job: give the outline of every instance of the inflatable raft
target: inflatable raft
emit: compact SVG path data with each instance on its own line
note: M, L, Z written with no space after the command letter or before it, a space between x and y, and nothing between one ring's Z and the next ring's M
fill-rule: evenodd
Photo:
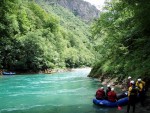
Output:
M112 102L108 100L101 100L93 99L93 103L97 105L108 107L114 107L126 105L128 102L128 97L125 97L120 99L116 102Z
M95 99L97 98L93 99L93 103L97 105L108 107L114 107L126 105L128 102L127 92L123 92L119 94L117 94L117 97L119 100L115 102L110 102L112 101L107 100L103 99L105 100L99 100Z
M13 72L4 72L1 74L6 75L15 75L17 73Z

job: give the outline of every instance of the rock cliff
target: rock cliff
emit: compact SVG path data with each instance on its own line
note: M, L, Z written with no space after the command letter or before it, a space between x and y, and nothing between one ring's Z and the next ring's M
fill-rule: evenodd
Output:
M96 7L85 1L81 0L43 0L43 2L45 2L50 5L55 5L53 4L58 5L59 5L70 10L74 15L79 17L85 21L89 22L89 21L93 20L93 19L98 17L100 12ZM35 0L38 1L40 0Z

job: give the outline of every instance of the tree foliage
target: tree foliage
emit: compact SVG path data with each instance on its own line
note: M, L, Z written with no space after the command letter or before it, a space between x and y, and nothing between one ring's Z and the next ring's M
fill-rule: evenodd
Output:
M150 31L149 27L150 23L150 16L146 14L150 13L150 1L148 0L143 1L145 2L138 0L111 0L111 2L106 2L105 8L104 9L99 18L100 19L97 19L93 25L92 30L93 36L97 42L95 48L98 52L99 53L98 58L99 58L97 62L98 62L93 69L93 70L89 76L95 76L99 74L100 75L107 75L113 77L117 76L120 77L124 78L126 76L145 76L150 74L149 70L150 66L148 62L150 61L150 52L148 48L150 47Z
M95 53L91 53L92 49L92 45L89 44L90 38L90 33L88 32L89 26L88 26L68 11L60 6L56 7L52 5L47 7L45 3L44 9L43 7L37 4L33 1L25 0L0 0L0 35L1 33L0 40L0 58L1 56L0 64L1 68L17 71L37 71L46 69L51 68L62 67L60 68L67 67L72 67L89 66L92 64L92 60ZM59 15L61 13L62 17Z

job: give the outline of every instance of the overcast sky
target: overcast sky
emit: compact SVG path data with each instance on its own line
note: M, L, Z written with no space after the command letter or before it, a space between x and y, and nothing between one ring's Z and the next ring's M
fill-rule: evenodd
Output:
M105 0L83 0L86 1L92 4L93 5L94 5L99 9L101 9L103 5Z

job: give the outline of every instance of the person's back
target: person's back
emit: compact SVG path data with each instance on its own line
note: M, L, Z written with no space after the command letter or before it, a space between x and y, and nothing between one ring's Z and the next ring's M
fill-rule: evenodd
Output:
M112 102L116 102L117 98L117 96L115 92L114 93L114 89L113 87L109 93L108 91L108 100Z
M133 85L129 87L128 96L130 101L131 100L133 101L131 102L136 102L136 100L138 92L137 87L136 89L135 85Z
M102 98L103 100L105 95L104 88L102 87L96 91L96 96L95 94L96 98L96 99L101 100Z
M131 85L128 90L128 99L129 99L127 107L127 113L129 113L130 109L130 106L134 107L133 108L133 113L135 112L135 103L136 105L138 91L135 85L135 82L133 81L129 82L131 83Z

